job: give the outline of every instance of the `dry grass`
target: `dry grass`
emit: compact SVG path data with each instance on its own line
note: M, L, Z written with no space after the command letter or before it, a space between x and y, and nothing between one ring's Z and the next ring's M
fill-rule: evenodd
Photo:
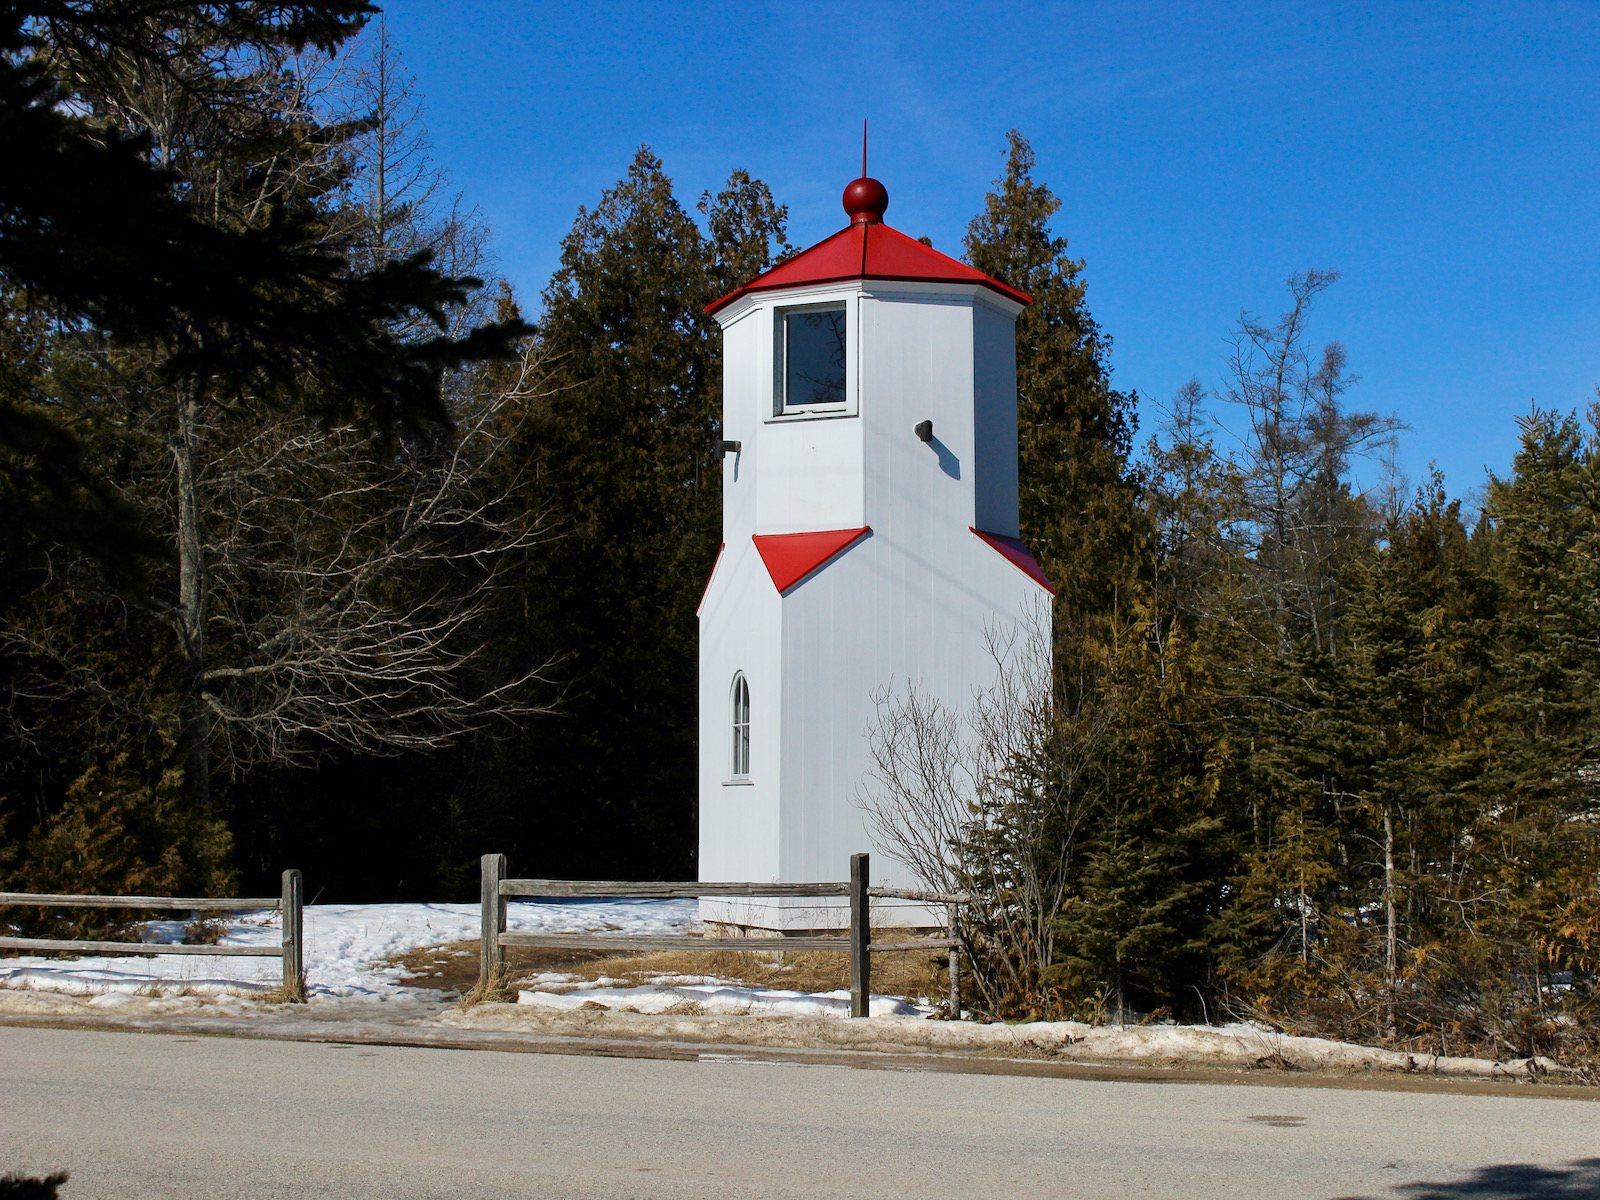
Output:
M475 984L461 995L458 1006L462 1008L469 1008L480 1003L493 1002L515 1002L517 998L511 972L503 966L492 974L488 980L479 978Z
M185 925L182 932L183 944L206 945L218 944L231 927L232 921L229 914L221 912L203 913Z
M407 986L430 988L466 995L475 991L479 984L479 947L476 939L425 947L385 959L386 965L401 966L404 972L399 982ZM594 961L602 960L605 956L599 952L565 951L526 947L505 947L507 982L541 972L578 972Z
M730 950L661 952L641 955L609 956L599 951L564 951L556 948L507 946L505 978L492 990L498 994L512 993L534 976L546 973L566 975L571 984L593 983L601 979L620 980L631 987L673 977L713 978L734 985L805 992L826 992L849 988L847 953L814 951L775 954ZM491 998L478 995L478 942L472 940L421 948L388 961L405 969L402 984L459 993L468 1001ZM946 985L946 960L943 952L918 951L874 954L872 965L872 985L874 993L913 999L942 996Z
M251 994L259 1003L274 1004L305 1003L307 998L303 980L298 987L292 987L286 982L280 982L275 988Z

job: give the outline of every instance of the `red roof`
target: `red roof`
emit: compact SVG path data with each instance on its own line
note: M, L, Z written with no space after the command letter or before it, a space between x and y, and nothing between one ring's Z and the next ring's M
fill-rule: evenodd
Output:
M751 536L753 541L778 591L782 593L872 531L869 526L851 529Z
M980 530L969 526L970 531L1053 595L1057 594L1041 567L1022 541L1008 536Z
M878 221L859 221L775 267L707 306L706 311L714 314L746 294L818 284L860 279L979 284L1021 304L1030 304L1032 298Z

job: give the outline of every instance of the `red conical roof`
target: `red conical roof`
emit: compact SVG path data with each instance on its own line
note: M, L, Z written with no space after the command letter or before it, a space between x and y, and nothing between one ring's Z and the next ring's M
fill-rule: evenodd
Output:
M749 293L860 279L973 284L984 286L1020 304L1031 304L1031 297L892 228L881 222L881 213L887 205L887 193L875 180L855 180L845 192L846 207L853 224L775 267L707 306L706 311L713 314ZM869 194L862 184L875 185L876 191Z

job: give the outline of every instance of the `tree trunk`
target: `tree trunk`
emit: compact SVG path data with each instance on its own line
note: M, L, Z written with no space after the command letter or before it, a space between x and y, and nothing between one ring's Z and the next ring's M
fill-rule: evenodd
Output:
M191 801L201 812L209 814L211 806L209 746L210 716L204 696L206 663L205 633L206 591L202 533L196 474L196 445L199 410L198 398L191 395L179 410L179 424L173 444L177 478L178 538L179 581L175 621L183 667L183 678L180 717Z
M1126 1018L1124 994L1124 985L1122 955L1120 948L1116 951L1115 972L1115 979L1117 1002L1117 1024L1119 1028L1125 1025Z
M1326 779L1324 785L1325 790L1331 798L1336 822L1337 848L1339 863L1342 870L1349 870L1349 858L1339 789Z
M1308 899L1305 883L1305 872L1303 864L1299 872L1299 904L1300 926L1300 943L1303 969L1309 972L1309 924Z
M1392 1040L1396 1035L1394 1004L1397 984L1397 943L1394 871L1394 832L1392 804L1386 798L1383 808L1384 849L1384 901L1386 924L1386 971L1389 996L1386 1019L1386 1036Z

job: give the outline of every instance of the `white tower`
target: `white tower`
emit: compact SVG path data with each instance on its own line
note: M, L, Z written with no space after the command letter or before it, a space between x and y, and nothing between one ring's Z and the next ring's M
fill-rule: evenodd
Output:
M994 677L984 626L1015 620L1049 583L1019 538L1014 324L1029 297L881 223L889 199L882 183L862 177L845 188L849 226L710 305L724 338L724 542L700 605L699 879L804 882L846 879L851 852L873 850L872 876L903 888L919 885L874 842L854 799L868 765L867 731L877 690L910 682L959 710ZM817 900L702 900L706 920L788 931L834 924Z

